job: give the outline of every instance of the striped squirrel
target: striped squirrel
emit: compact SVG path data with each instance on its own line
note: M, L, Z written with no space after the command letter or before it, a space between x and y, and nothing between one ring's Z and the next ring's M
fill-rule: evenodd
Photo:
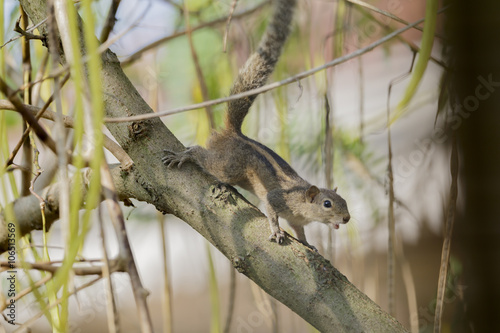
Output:
M313 221L331 224L337 230L340 224L347 223L350 218L346 202L336 191L317 187L310 184L299 176L289 164L269 148L245 136L241 131L242 123L257 95L229 101L225 122L225 129L218 133L213 133L207 144L207 149L197 146L190 147L182 152L165 151L165 155L162 159L163 163L169 167L176 166L180 167L187 161L196 163L223 182L241 187L253 193L265 204L272 233L270 239L282 244L286 234L279 228L278 217L286 219L295 232L298 239L308 246L303 227ZM231 94L236 94L263 86L272 72L279 57L283 46L289 34L296 0L276 0L273 16L257 49L249 58L241 70L231 90Z

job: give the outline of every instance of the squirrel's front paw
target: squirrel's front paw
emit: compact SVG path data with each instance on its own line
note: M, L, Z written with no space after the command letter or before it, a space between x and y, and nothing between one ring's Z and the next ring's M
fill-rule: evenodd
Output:
M279 230L272 233L269 238L270 241L276 241L276 243L281 244L282 244L285 239L285 235L284 231L280 230Z
M184 162L191 160L191 157L188 150L181 152L176 152L165 149L164 151L165 155L162 157L162 161L164 165L165 165L169 168L176 165L180 168Z

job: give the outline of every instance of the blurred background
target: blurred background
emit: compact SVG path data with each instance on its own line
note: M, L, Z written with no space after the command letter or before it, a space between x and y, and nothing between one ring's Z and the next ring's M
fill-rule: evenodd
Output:
M290 163L308 181L322 187L336 187L348 204L353 219L336 231L314 222L306 227L308 241L356 286L413 332L432 332L447 210L450 205L450 158L455 135L450 129L467 131L462 126L469 116L450 116L446 69L450 51L445 42L452 40L445 19L452 9L446 8L443 14L438 14L431 55L421 82L404 112L390 125L391 157L389 161L388 122L406 92L421 43L422 30L412 29L361 55L317 74L259 96L244 124L244 133L270 147ZM266 26L271 7L269 2L238 1L233 19L226 34L226 19L210 23L229 14L232 0L189 0L187 7L177 0L122 0L117 13L117 21L110 38L120 37L112 46L133 84L155 111L163 111L227 95L238 70L256 46ZM129 236L143 283L151 293L148 302L156 331L166 331L171 324L175 332L312 332L313 328L287 308L272 299L244 276L234 272L228 260L189 226L171 215L161 216L147 203L133 201L135 207L123 207ZM279 81L363 48L396 30L425 16L426 2L403 0L369 1L370 5L387 14L376 12L368 5L358 6L355 1L299 1L291 35L271 81ZM467 307L464 292L469 286L463 277L468 260L452 250L449 262L442 325L442 332L477 332L466 315ZM107 331L105 284L101 281L80 291L70 301L70 332ZM212 130L206 110L195 110L164 117L165 124L184 145L203 145ZM137 311L127 274L115 273L112 277L115 286L121 331L138 333ZM20 43L13 42L4 47L6 71L14 82L21 79ZM98 259L103 256L98 225L94 222L81 251L81 258ZM15 36L13 28L18 15L18 2L6 0L4 4L4 42ZM51 260L57 260L63 257L60 224L54 223L49 234ZM481 72L465 91L464 96L496 89L486 73ZM9 146L15 145L22 131L21 116L7 111ZM20 300L19 322L25 322L41 311L32 296ZM110 1L93 2L97 36L103 27ZM467 201L463 191L468 183L461 179L456 203L458 215L466 214ZM106 239L110 258L119 253L110 223L105 223ZM216 130L221 127L225 108L223 104L212 107L211 113ZM31 326L31 332L51 332L51 328L43 316ZM389 206L394 206L394 247L389 249ZM36 71L45 50L39 43L33 43L33 63ZM180 32L196 28L206 22L206 27L192 32L192 41L198 60L194 60L188 37ZM74 96L68 88L63 93L68 112ZM39 157L42 168L54 158L46 152ZM388 267L391 256L395 258L394 277L390 280ZM75 277L74 286L82 285L93 278ZM167 322L165 305L170 302L172 310L171 323ZM50 96L50 87L41 85L41 95ZM258 199L243 191L244 196L258 206ZM33 232L34 243L41 242L41 232ZM390 177L393 178L394 200L390 200ZM462 99L465 109L475 101ZM142 49L159 40L163 41L148 50ZM400 22L388 17L387 12L397 16ZM202 70L202 79L196 73L196 65ZM283 220L281 226L293 233ZM392 302L387 296L393 287ZM492 149L498 148L491 137ZM108 162L117 162L110 154ZM451 246L459 248L454 238Z

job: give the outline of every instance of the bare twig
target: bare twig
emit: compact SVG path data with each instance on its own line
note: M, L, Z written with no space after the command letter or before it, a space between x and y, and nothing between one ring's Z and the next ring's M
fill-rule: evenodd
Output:
M105 25L101 33L100 39L101 43L104 43L108 38L110 33L113 29L116 22L116 14L121 1L122 0L112 0L111 3L109 11L107 16Z
M363 60L360 56L358 59L358 69L359 91L359 96L360 94L359 101L359 137L360 143L364 143L364 128L365 124L364 117L364 104L365 92L364 75Z
M172 293L170 280L169 267L168 252L167 235L165 232L165 217L162 213L158 212L157 215L160 228L162 248L163 266L163 295L162 299L163 309L163 333L173 333L173 324L172 301Z
M373 15L367 11L363 9L359 9L364 15L368 16L370 20L374 21L376 23L386 31L389 32L394 31L394 29L380 21ZM398 38L398 40L405 44L414 52L420 52L420 47L418 46L413 42L408 40L401 35L400 35L396 37ZM430 58L431 61L444 68L448 68L448 66L442 61L436 58L431 55Z
M7 165L12 163L20 148L23 143L27 138L30 132L32 127L30 126L25 129L25 130L21 138L16 145L12 151L6 164ZM43 115L50 105L54 99L54 94L50 96L50 97L45 104L34 116L37 122ZM66 83L69 78L69 72L60 84L62 88L62 86ZM30 100L24 105L27 110L30 110ZM25 85L25 89L29 89L29 85Z
M233 15L235 9L237 4L238 0L233 0L231 5L229 14L227 19L225 32L223 42L223 52L225 53L227 50L227 40L229 33L230 25Z
M394 191L392 161L392 150L389 120L390 111L388 107L387 117L388 115L388 137L387 141L388 149L388 168L387 172L388 178L389 202L388 211L388 228L389 232L388 243L388 279L387 283L388 287L388 304L389 314L394 315L395 311L394 299L395 289L395 268L396 264L395 251L395 228L394 205Z
M395 292L395 278L396 256L396 236L394 210L395 197L394 188L394 181L392 163L392 150L390 122L390 98L393 85L410 75L415 57L415 52L414 54L412 63L408 72L392 80L389 85L387 97L387 137L388 157L387 180L387 184L389 196L388 217L388 246L387 273L388 305L389 313L394 316L395 312L395 302L394 298Z
M21 325L15 332L26 332L27 328L28 328L37 320L44 315L44 313L57 306L62 302L63 298L59 298L54 302L47 306L47 308L43 309L35 315L30 319ZM80 291L94 284L99 281L102 277L98 277L85 283L79 287L74 290L70 292L68 296L75 294Z
M388 293L389 313L394 316L395 313L395 302L394 298L395 292L395 278L396 256L396 236L394 210L395 197L394 188L394 181L392 163L392 152L391 133L389 123L390 125L390 98L393 85L410 75L415 59L416 53L414 53L411 65L409 71L392 80L389 85L387 97L387 122L388 136L387 140L388 150L388 166L387 175L389 199L388 214L388 260L387 273L388 279L387 283L388 287Z
M24 25L24 27L21 27L19 22L23 20L24 11L23 13L22 11L20 20L17 20L14 29L14 31L19 33L21 36L27 40L34 39L40 40L44 40L45 39L43 36L32 34L32 33L25 30L27 26L28 25Z
M25 108L23 103L15 93L6 83L1 77L0 79L0 89L7 97L14 106L18 112L20 112L24 119L33 129L35 133L42 142L53 151L56 152L56 145L54 141L48 134L41 126L33 115Z
M40 25L44 24L47 20L48 19L44 19L37 24L23 31L24 34L28 34L31 35L31 32L38 28ZM9 40L2 45L0 46L0 50L8 44L24 36L23 35L21 32L20 35L14 37ZM34 39L43 39L41 38L31 38ZM35 37L37 37L36 34Z
M49 53L45 52L43 57L41 61L37 72L35 76L35 81L38 81L43 78L43 76L46 70L49 58ZM32 87L32 105L38 105L38 101L40 100L40 92L42 84L31 84L31 82L29 82L29 86Z
M459 164L456 134L453 134L452 151L450 161L450 171L452 179L450 190L450 196L448 204L448 209L446 218L445 233L442 250L441 259L441 263L439 275L434 324L434 332L437 333L441 332L441 324L445 295L451 246L451 242L458 194L458 170Z
M30 142L26 135L19 141L23 148L22 161L22 166L27 169L21 172L21 195L24 196L30 193L31 174L32 164L31 162L32 158L32 152ZM22 40L22 52L23 74L23 82L26 83L31 81L31 71L32 69L30 53L30 45L28 37L24 36ZM20 10L21 14L20 19L15 25L20 29L26 29L28 25L28 16L20 5ZM32 88L28 88L24 90L24 101L27 105L32 103ZM27 131L27 125L25 121L23 124L23 128Z
M54 273L60 268L52 263L42 263L44 262L30 263L27 262L21 263L18 262L14 263L6 261L0 261L0 267L4 267L9 268L11 264L18 268L25 268L39 270ZM102 275L103 271L102 266L91 266L89 267L73 267L72 270L75 275L83 276L90 275ZM110 261L110 272L124 272L125 268L123 264L120 260L115 259Z
M231 326L233 318L235 308L236 288L236 282L237 278L236 274L236 270L234 267L230 267L230 280L229 295L228 310L225 324L224 329L224 333L228 333L231 332Z
M290 77L284 80L265 85L259 88L250 90L243 93L235 94L228 97L216 99L183 107L175 108L170 110L128 117L105 118L105 122L110 123L129 122L155 118L183 112L191 110L203 108L208 106L215 105L250 96L255 95L275 89L279 87L293 83L317 73L326 69L343 63L367 53L402 33L423 22L423 18L393 32L363 48L357 50L349 54L331 61L322 65ZM442 13L447 7L440 10L438 13Z
M397 16L389 12L383 10L377 7L363 1L359 0L345 0L351 3L370 10L387 17L405 25L408 25L409 23L408 21L404 20ZM423 31L423 28L419 27L420 26L415 26L414 29L421 31ZM437 33L435 33L435 36L443 39L445 38Z
M194 45L192 36L192 32L189 21L189 13L186 1L184 1L184 16L186 27L186 32L194 65L203 100L205 101L209 100L208 88L201 68L196 50ZM214 129L215 125L213 117L213 112L211 106L205 107L206 113L209 123L210 129Z
M48 274L48 275L35 282L33 286L30 286L21 291L14 296L6 300L5 303L0 306L0 311L2 311L6 309L7 304L11 304L12 301L16 301L29 294L33 291L34 288L37 288L43 285L53 277L53 275L52 274Z
M110 260L109 260L105 234L104 225L102 218L102 210L99 204L98 211L98 219L101 238L101 243L103 251L102 266L103 274L108 292L106 294L107 302L107 312L108 328L109 332L119 333L119 319L115 301L114 291L113 286L113 282L111 278Z
M150 293L143 287L135 262L134 257L127 235L124 218L120 206L118 202L118 198L110 171L107 164L103 163L101 167L101 177L105 200L116 234L119 245L120 257L123 262L130 277L134 296L138 311L140 324L142 333L149 333L153 332L151 317L147 305L147 297Z

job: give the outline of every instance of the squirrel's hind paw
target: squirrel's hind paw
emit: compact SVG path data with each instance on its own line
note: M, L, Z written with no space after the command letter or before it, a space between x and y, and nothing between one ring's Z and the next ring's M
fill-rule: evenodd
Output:
M165 149L164 151L165 155L162 158L162 160L163 164L170 168L176 165L179 169L181 167L183 163L192 159L188 152L189 151L177 152L176 152Z

